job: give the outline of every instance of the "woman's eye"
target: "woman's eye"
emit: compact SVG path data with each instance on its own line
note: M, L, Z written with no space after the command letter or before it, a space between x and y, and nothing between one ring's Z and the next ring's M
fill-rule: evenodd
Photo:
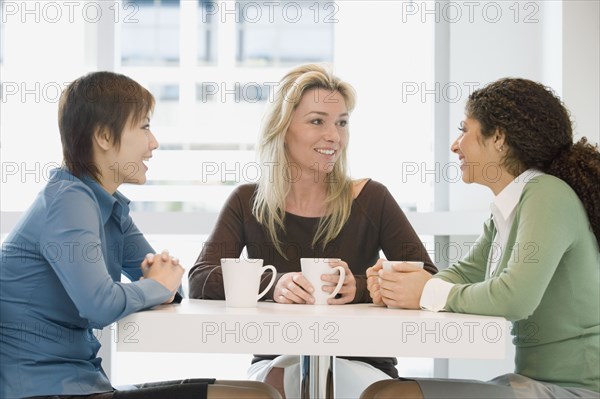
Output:
M151 125L147 124L141 127L143 128L141 129L146 130L150 130L150 126Z
M321 125L323 123L322 119L315 119L311 121L312 124L317 125Z
M339 121L338 124L338 125L342 127L346 127L348 123L348 121L346 120L341 120L343 121Z

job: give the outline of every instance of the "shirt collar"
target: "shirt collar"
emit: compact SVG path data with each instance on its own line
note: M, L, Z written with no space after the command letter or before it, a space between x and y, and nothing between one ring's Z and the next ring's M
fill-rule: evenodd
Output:
M121 226L123 232L127 226L127 222L129 214L129 206L130 200L118 191L111 195L94 179L89 176L83 176L79 179L92 190L98 202L103 223L106 224L112 215ZM69 175L71 179L77 179L68 171L62 168L61 172L67 174L62 178L66 179Z
M499 211L499 215L494 216L501 216L504 220L508 219L510 215L516 207L520 199L523 189L528 182L534 178L544 174L543 172L535 169L528 169L528 170L519 175L500 192L494 199L491 205L492 212L496 214L495 210Z

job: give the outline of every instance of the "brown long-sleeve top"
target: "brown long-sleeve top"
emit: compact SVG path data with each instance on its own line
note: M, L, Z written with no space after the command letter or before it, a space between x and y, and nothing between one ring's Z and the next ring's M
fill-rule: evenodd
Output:
M357 289L353 303L372 302L366 284L366 269L375 264L379 257L379 250L383 251L388 260L423 261L425 269L431 273L437 272L422 243L394 198L384 185L370 179L353 202L350 217L337 237L323 249L322 245L312 246L312 241L320 218L302 217L287 212L285 216L285 231L279 234L287 260L278 252L270 239L266 228L258 222L251 212L253 198L257 185L249 184L238 186L227 200L218 218L216 225L189 274L190 297L202 299L225 299L220 258L238 258L245 247L249 258L263 259L265 264L275 265L277 272L277 282L284 273L301 271L300 258L339 258L346 262L355 276ZM394 358L348 358L364 361L393 376L397 376ZM265 288L271 277L266 271L261 282L261 290ZM272 300L275 283L263 299ZM259 359L274 358L271 356L263 356Z

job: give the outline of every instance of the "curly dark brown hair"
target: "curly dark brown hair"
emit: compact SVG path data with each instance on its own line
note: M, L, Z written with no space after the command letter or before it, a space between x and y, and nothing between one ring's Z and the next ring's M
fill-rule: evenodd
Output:
M504 78L472 93L466 105L466 115L479 121L481 125L481 132L484 137L490 137L497 131L504 133L507 149L503 164L512 175L517 176L529 168L534 168L560 178L572 187L584 205L595 236L600 246L600 153L597 145L590 145L585 137L573 145L573 134L570 113L552 89L539 83L524 79Z

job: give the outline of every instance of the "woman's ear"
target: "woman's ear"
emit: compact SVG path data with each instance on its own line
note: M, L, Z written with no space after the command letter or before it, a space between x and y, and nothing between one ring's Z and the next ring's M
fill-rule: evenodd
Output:
M94 133L93 138L96 143L102 150L106 151L110 150L113 146L113 142L112 137L109 132L107 128L96 128Z
M505 133L500 130L501 129L496 129L496 130L493 137L494 141L494 145L496 149L500 152L504 151L505 147Z

